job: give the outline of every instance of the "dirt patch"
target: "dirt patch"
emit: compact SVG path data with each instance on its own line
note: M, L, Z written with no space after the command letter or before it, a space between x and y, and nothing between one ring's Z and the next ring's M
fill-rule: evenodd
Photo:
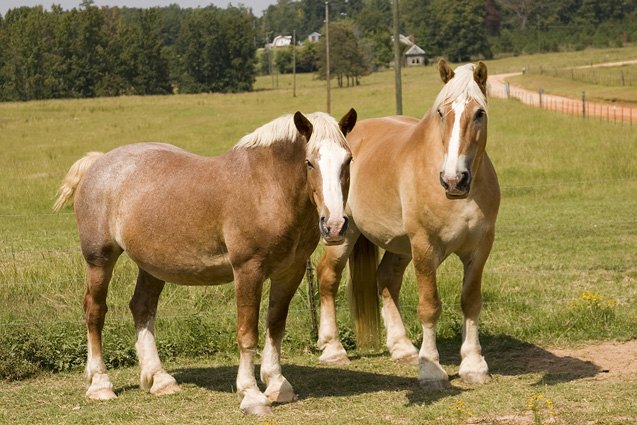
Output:
M558 358L573 358L581 360L583 364L591 363L598 367L598 373L592 378L600 380L624 378L628 376L637 377L637 340L623 342L605 342L574 348L565 349L557 348L553 349L549 348L548 351ZM546 365L547 371L557 373L576 373L582 371L574 370L564 370L559 362L556 365L549 361Z

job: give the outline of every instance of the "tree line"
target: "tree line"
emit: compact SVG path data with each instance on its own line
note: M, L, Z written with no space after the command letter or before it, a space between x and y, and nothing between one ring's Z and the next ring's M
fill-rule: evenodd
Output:
M54 98L183 93L250 91L258 73L291 72L293 62L298 72L315 72L325 76L325 43L310 43L306 37L313 32L324 34L325 0L278 0L258 18L246 7L183 9L176 5L152 9L96 7L91 0L84 0L78 8L66 11L55 5L49 12L41 7L23 7L9 10L0 20L0 100L7 101ZM495 55L582 49L589 46L617 46L637 40L637 0L400 0L400 32L411 36L430 58L443 56L455 62L491 58ZM391 0L329 0L331 71L340 85L358 84L360 76L389 65L393 59L391 38ZM260 49L279 35L293 35L300 41L292 61L292 48Z
M489 59L501 54L522 54L566 50L580 50L586 47L613 47L637 40L637 0L399 0L400 14L400 33L411 36L430 58L443 56L455 62L467 61L478 58ZM356 37L359 51L368 66L373 69L389 65L392 59L391 31L392 25L392 0L330 0L330 19L334 21L348 21L353 29L350 36ZM323 33L321 16L325 13L324 0L277 0L276 4L270 6L259 21L258 36L267 41L277 34L291 34L293 29L302 38L315 31Z
M59 98L78 98L103 96L214 92L231 92L251 90L256 74L254 63L256 48L254 18L251 12L244 8L216 8L180 9L177 5L164 8L142 9L95 7L91 1L83 1L81 8L65 11L55 5L50 12L40 6L11 9L0 20L0 100L7 101Z

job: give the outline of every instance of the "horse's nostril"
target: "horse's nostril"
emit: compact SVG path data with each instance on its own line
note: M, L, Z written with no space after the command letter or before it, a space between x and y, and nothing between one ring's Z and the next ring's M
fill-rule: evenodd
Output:
M440 182L444 189L447 190L449 189L449 185L448 184L444 179L444 173L442 172L440 172Z
M325 225L326 221L326 217L325 216L321 216L320 219L320 223L323 225Z
M348 217L344 216L343 217L343 224L339 233L342 237L346 232L348 227Z

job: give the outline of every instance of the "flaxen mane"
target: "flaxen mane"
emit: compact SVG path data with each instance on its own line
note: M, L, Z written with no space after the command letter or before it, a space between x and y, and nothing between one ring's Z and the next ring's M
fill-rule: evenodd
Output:
M441 106L451 103L457 100L464 101L474 100L483 108L487 111L487 99L486 97L474 79L474 74L475 64L466 64L455 69L453 78L447 82L436 98L432 110L436 110Z
M288 114L280 117L260 127L241 138L234 148L235 149L260 147L269 146L274 143L280 141L286 141L294 142L299 135L299 133L294 123L293 115ZM326 140L333 141L339 144L343 147L347 148L347 143L345 138L342 133L336 120L328 114L321 112L310 113L304 116L312 123L313 129L312 134L308 143L308 152L313 152L317 150L321 142Z

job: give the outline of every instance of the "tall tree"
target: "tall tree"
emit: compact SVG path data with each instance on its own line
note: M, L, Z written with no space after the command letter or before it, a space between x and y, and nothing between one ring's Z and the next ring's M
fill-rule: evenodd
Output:
M184 92L228 92L251 90L255 79L255 58L254 25L253 18L248 10L240 8L230 8L223 10L212 7L197 9L185 19L178 42L178 52L181 58L182 71L180 79L179 89Z

